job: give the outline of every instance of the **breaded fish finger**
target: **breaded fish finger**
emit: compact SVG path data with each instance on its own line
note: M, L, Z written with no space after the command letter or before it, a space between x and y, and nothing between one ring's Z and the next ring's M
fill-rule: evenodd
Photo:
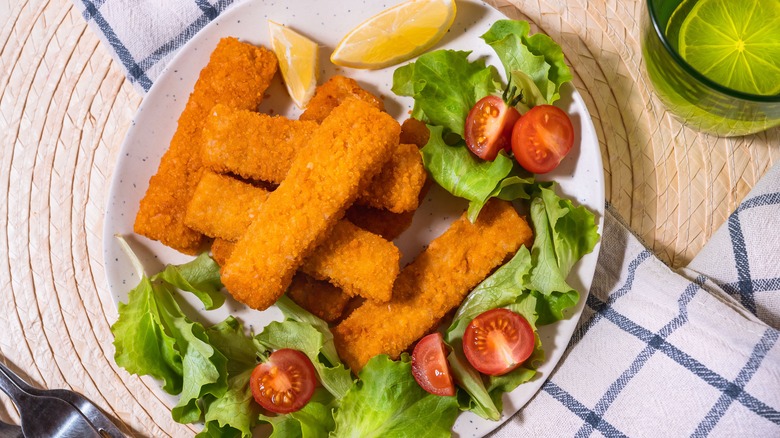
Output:
M410 211L402 213L394 213L387 210L382 210L364 206L353 205L346 213L345 218L360 228L380 236L389 241L392 241L402 234L411 225L415 211Z
M305 309L327 322L332 322L341 317L351 297L338 288L326 282L315 279L305 274L298 272L294 277L287 291L287 295L296 303Z
M203 131L202 158L204 166L220 173L232 173L248 179L260 180L278 184L285 178L297 153L310 139L319 124L313 121L291 120L281 116L272 116L252 111L238 110L222 105L217 105L212 110L206 121Z
M256 309L266 309L284 293L294 273L315 248L325 240L333 227L343 216L345 211L356 199L361 188L380 171L398 145L400 126L391 116L358 99L349 99L331 112L315 132L307 145L296 157L286 178L259 209L256 216L244 235L240 238L222 270L222 282L235 298Z
M252 221L256 213L269 196L270 192L262 188L251 185L229 176L218 174L206 169L202 174L200 179L187 206L184 219L187 226L210 237L236 241L242 236Z
M294 277L287 291L287 295L296 303L311 313L328 322L333 322L341 317L351 297L338 288L325 281L317 280L299 271ZM212 242L212 256L217 263L222 266L232 251L235 242L217 238Z
M250 111L238 110L218 105L212 109L203 129L202 158L204 166L221 173L232 173L249 179L280 183L286 175L297 153L304 148L317 126L317 122L290 120L280 116L271 116ZM418 204L418 195L426 179L426 174L419 151L415 145L398 145L397 149L378 175L360 193L357 203L398 213L415 210Z
M262 102L263 95L277 69L277 61L275 55L267 49L240 42L234 38L223 38L218 44L205 68L201 72L184 110L179 118L177 129L172 138L169 149L162 158L157 173L150 179L148 188L139 208L134 225L134 231L187 254L196 254L204 242L203 235L185 226L184 217L187 202L199 179L201 167L200 152L200 143L202 127L208 113L215 104L220 103L243 109L254 109Z
M320 280L326 280L341 288L350 296L359 295L371 300L386 301L390 299L394 281L399 271L400 252L395 245L380 236L364 230L344 219L336 223L328 236L305 261L299 269L305 273ZM187 225L211 237L236 241L240 239L270 194L266 190L227 176L205 170L188 206L185 219Z
M321 85L316 88L315 93L304 111L299 118L301 120L315 121L320 124L330 113L335 108L349 97L358 98L384 112L384 105L382 101L372 94L364 89L353 79L339 75L335 75Z
M385 209L395 213L401 213L415 210L419 204L419 195L427 179L427 174L422 161L422 157L417 147L411 144L399 144L395 152L388 163L384 166L382 170L361 193L355 204Z
M325 241L318 246L316 251L307 257L300 270L320 280L327 280L351 296L361 296L369 300L380 302L390 301L395 280L399 272L400 252L396 246L380 236L364 230L344 219L335 224Z
M387 303L365 303L332 330L339 355L356 374L375 355L386 354L395 359L415 341L422 336L448 312L460 304L467 294L495 268L516 251L531 234L529 226L507 201L491 200L485 206L474 224L470 223L465 215L453 223L445 233L433 241L413 262L403 269L396 280L392 300Z

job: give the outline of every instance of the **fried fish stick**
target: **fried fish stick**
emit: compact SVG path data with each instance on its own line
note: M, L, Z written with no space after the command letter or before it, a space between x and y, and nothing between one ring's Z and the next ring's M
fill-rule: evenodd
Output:
M201 72L184 110L179 118L177 129L172 138L169 149L162 158L157 173L149 180L149 186L140 206L134 225L134 231L187 254L196 254L204 242L204 236L184 225L184 214L187 202L199 179L201 170L200 145L202 127L208 113L215 104L223 103L236 108L253 109L260 104L264 93L276 71L277 63L275 55L269 50L240 42L234 38L223 38L218 44L205 68Z
M317 280L299 271L294 277L288 289L287 294L294 302L313 314L328 322L334 322L342 316L351 297L328 282ZM223 239L215 239L212 245L212 258L222 267L232 251L234 243Z
M358 99L347 99L322 122L307 145L296 157L285 179L260 207L255 218L243 236L238 240L233 252L222 269L222 282L236 299L256 309L266 309L284 293L294 273L303 262L328 236L330 231L357 197L360 189L379 172L397 146L401 127L391 116Z
M335 108L347 98L350 97L356 98L369 104L384 112L384 105L382 101L372 94L360 87L358 83L354 80L337 74L324 83L316 88L315 93L307 105L306 109L299 118L301 120L309 120L321 123L330 113Z
M262 188L251 185L229 176L215 173L209 170L204 170L199 181L187 206L184 219L187 226L202 233L206 236L234 241L238 240L244 233L259 209L269 196L270 192Z
M528 224L519 216L510 203L492 199L485 206L474 224L470 223L465 215L453 223L445 233L436 239L410 264L402 270L396 281L391 301L383 304L366 302L332 330L339 355L356 374L374 355L386 354L395 359L415 341L422 336L448 312L459 305L468 293L473 288L508 257L513 254L531 234Z
M224 266L228 258L232 252L235 242L219 238L215 238L211 246L211 256L220 267Z
M221 173L232 173L248 179L280 183L286 175L296 155L307 144L318 124L313 121L290 120L280 116L271 116L250 111L243 111L220 105L213 108L203 130L202 157L204 166ZM381 172L361 191L357 203L400 213L416 209L420 190L425 181L426 174L419 151L415 145L399 145L390 160L384 165Z
M350 296L360 296L376 302L386 302L390 300L394 282L399 272L400 252L397 247L380 236L364 230L345 220L337 222L328 236L305 261L300 269L315 278L328 281L337 286Z
M298 272L294 277L287 291L287 295L296 303L305 309L327 322L332 322L341 317L351 297L338 288L326 282L317 280L305 274Z
M394 213L387 210L376 209L371 207L354 205L346 212L345 218L360 228L380 236L388 241L392 241L402 234L411 225L415 211L410 211L402 213Z
M399 144L390 161L384 166L382 170L361 193L355 204L385 209L395 213L401 213L415 210L418 206L418 198L427 178L427 174L422 161L422 157L417 147L412 144Z
M290 120L281 116L272 116L251 111L239 110L223 105L217 105L212 110L204 126L201 158L204 166L220 173L232 173L248 179L260 180L278 184L285 178L298 151L304 147L315 131L319 124L313 121Z
M341 288L350 296L359 295L371 300L388 301L391 295L393 283L399 271L400 252L396 246L380 236L364 230L344 219L336 223L327 238L301 266L301 271L320 280L326 280ZM240 239L269 195L267 191L227 176L205 170L188 206L185 219L187 225L211 237L236 241Z

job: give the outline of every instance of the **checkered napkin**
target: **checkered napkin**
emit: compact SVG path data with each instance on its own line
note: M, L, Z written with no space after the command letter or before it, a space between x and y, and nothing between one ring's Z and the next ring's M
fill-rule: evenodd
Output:
M562 360L534 399L491 436L495 437L542 436L674 437L693 436L741 437L780 437L780 246L780 165L771 169L688 267L676 272L664 265L623 225L617 215L607 207L598 266L584 312Z
M532 401L494 433L494 437L620 436L643 437L705 436L742 437L780 437L780 276L780 167L775 165L688 268L675 272L662 263L637 240L607 205L599 263L584 313L560 364ZM231 4L234 0L147 0L140 3L130 0L73 0L86 19L127 72L127 76L140 92L146 92L179 47Z

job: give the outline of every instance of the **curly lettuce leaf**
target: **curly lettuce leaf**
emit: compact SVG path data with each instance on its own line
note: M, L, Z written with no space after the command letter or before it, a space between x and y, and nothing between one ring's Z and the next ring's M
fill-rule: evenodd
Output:
M172 416L175 421L183 423L190 423L200 420L202 412L198 400L207 395L221 397L227 390L227 358L211 345L204 328L201 324L190 321L183 313L175 301L172 292L157 294L158 305L165 327L176 341L176 348L182 355L183 374L182 378L183 384L179 400L172 410ZM160 285L160 289L164 290L170 286Z
M477 286L467 297L458 309L451 324L445 333L445 340L453 349L448 358L454 374L461 387L468 397L461 396L460 402L464 409L468 409L487 419L499 420L502 408L501 394L507 388L513 388L535 376L535 370L522 366L495 382L493 377L486 380L466 360L461 346L466 327L479 314L492 309L510 306L516 302L522 295L527 294L531 264L531 256L527 248L521 247L512 259ZM535 316L532 312L519 312L534 326ZM540 341L535 348L534 355L543 357Z
M428 125L430 136L428 143L421 150L424 164L429 173L438 184L454 195L469 200L468 217L470 221L474 222L485 203L492 197L497 196L509 200L528 196L524 188L533 181L510 173L519 171L513 160L501 152L494 161L484 161L473 155L462 140L453 145L448 144L443 140L444 129L439 126Z
M192 293L202 301L206 310L212 310L221 306L224 301L224 295L221 291L222 286L218 264L206 253L202 253L192 261L181 265L167 265L164 270L153 277L151 281L162 280L180 290Z
M118 240L143 280L129 293L127 304L119 304L119 318L112 328L115 340L117 364L132 373L151 376L163 380L165 390L172 394L180 394L179 401L172 411L172 417L179 422L188 423L205 420L205 429L199 436L251 438L251 429L257 421L258 409L252 398L248 383L251 372L257 362L258 350L251 336L247 335L238 320L232 317L208 328L189 319L176 300L176 288L204 292L202 296L207 298L218 286L218 266L204 255L184 265L170 266L150 279L144 273L140 262L121 236Z
M196 436L200 438L210 437L219 438L248 438L252 436L252 429L256 423L261 410L254 401L249 384L249 381L253 368L248 368L241 373L231 376L228 381L228 390L220 397L206 396L203 400L205 414L204 421L204 429Z
M600 237L598 233L594 215L583 206L575 207L570 200L561 198L555 193L552 187L539 186L540 195L534 198L531 203L531 216L536 232L532 250L533 268L530 278L533 290L538 295L537 310L540 325L562 320L564 310L575 305L579 299L579 293L567 283L566 279L575 263L583 256L592 251Z
M252 338L246 334L240 321L234 317L230 316L223 321L208 328L205 332L213 346L217 349L227 358L228 382L228 389L221 397L207 396L203 398L205 428L197 437L238 437L247 438L252 436L252 428L256 425L260 409L254 401L249 384L249 379L254 368L258 362L258 355L265 352L258 349Z
M537 183L525 187L526 193L531 193L531 218L535 232L535 241L530 253L526 247L521 247L510 261L498 269L471 292L458 309L444 337L453 350L447 359L463 391L459 393L460 406L488 419L497 420L502 410L501 394L512 390L535 376L535 369L544 359L544 352L537 334L535 347L531 357L519 368L502 376L494 377L483 377L466 361L460 346L465 330L470 321L483 312L497 308L506 308L523 315L535 329L537 325L550 324L563 318L565 310L576 305L580 295L565 282L575 262L592 250L599 238L593 214L583 207L574 207L571 201L561 198L556 194L552 183Z
M572 74L565 62L563 52L559 45L548 36L540 33L529 36L530 26L527 21L517 20L499 20L482 36L483 40L492 47L500 59L508 77L514 72L520 71L530 79L547 102L551 104L560 98L560 88L562 84L572 79Z
M341 399L352 386L353 382L350 371L340 362L334 365L326 364L319 357L326 339L320 332L309 324L291 320L287 320L283 322L274 322L265 327L263 331L255 337L260 344L269 349L276 350L284 348L291 348L303 352L312 362L322 384L336 398Z
M446 128L447 133L453 132L464 138L464 123L470 110L478 100L497 91L499 86L496 80L498 74L493 67L486 66L483 60L468 61L469 51L439 50L421 55L416 61L399 68L394 72L392 91L398 95L414 97L415 101L412 116L424 122Z
M330 436L337 437L356 437L365 438L390 436L399 437L449 437L455 420L459 411L457 399L453 397L437 396L427 393L417 384L412 375L409 355L405 354L397 361L393 361L384 355L376 356L369 361L359 374L360 379L344 398L335 413L335 429Z
M168 333L163 324L163 320L157 305L157 294L169 292L166 290L160 291L154 287L148 277L144 275L139 285L128 293L128 303L119 303L118 308L119 318L110 328L115 338L113 344L115 348L114 358L117 364L132 374L141 375L148 375L163 381L163 389L170 394L177 394L181 392L183 383L182 378L183 374L182 355L175 347L176 339Z
M289 297L283 295L275 304L282 312L286 319L307 324L321 333L323 337L323 343L320 352L331 366L335 366L342 363L338 356L333 339L333 336L329 328L328 323L294 303Z
M305 438L327 438L335 426L332 412L336 403L332 395L326 390L318 388L308 403L298 411L283 415L272 416L260 415L260 420L270 424L273 429L270 438L300 437Z

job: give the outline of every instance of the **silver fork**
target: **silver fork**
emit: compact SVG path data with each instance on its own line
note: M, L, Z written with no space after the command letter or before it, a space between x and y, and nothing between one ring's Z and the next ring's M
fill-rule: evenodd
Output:
M17 425L10 424L0 421L0 438L24 438L21 427Z
M7 372L11 373L4 366L0 365L0 387L12 400L18 409L21 420L21 430L25 438L101 438L101 434L76 407L64 400L54 397L29 394L19 387Z
M11 381L23 391L36 396L48 396L58 398L64 400L80 411L99 432L103 437L118 438L126 437L109 418L91 401L77 392L63 389L56 389L44 390L36 388L26 383L26 382L0 362L0 371L6 374Z

